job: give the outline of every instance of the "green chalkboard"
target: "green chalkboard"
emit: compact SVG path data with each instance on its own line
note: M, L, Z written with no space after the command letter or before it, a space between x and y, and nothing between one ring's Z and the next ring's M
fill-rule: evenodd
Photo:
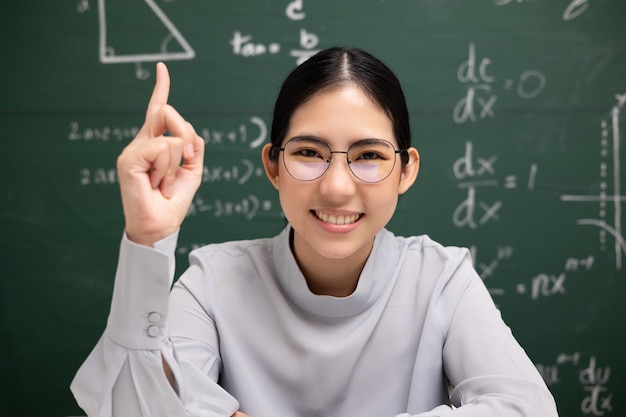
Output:
M323 0L312 1L90 0L54 1L3 2L0 8L0 134L0 335L0 414L14 416L82 416L68 389L71 378L99 337L106 321L123 222L115 167L116 157L140 126L153 83L155 60L166 61L172 77L171 103L194 124L207 143L204 181L181 232L178 253L178 273L185 267L189 250L210 242L274 235L285 225L276 195L262 174L259 153L267 138L273 101L284 75L315 50L338 44L364 48L387 62L397 73L405 88L411 113L414 142L423 160L417 184L402 200L389 228L399 234L427 234L444 244L470 246L477 268L510 326L548 382L563 416L625 416L626 365L623 356L626 349L626 246L623 229L626 177L624 173L626 118L626 2L619 0Z

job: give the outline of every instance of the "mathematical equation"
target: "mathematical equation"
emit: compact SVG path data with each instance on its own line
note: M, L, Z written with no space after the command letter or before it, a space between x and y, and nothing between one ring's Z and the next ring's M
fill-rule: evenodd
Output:
M106 64L135 63L135 78L143 80L148 79L151 74L150 70L142 67L142 63L149 62L181 60L190 60L196 58L196 52L182 33L155 0L145 0L147 8L145 13L154 15L160 22L167 32L165 37L154 41L155 46L154 50L129 53L119 53L111 42L110 30L114 30L108 22L106 0L97 0L99 35L99 58L101 63ZM255 40L253 34L238 30L234 30L230 43L234 55L244 57L253 57L268 54L274 55L280 53L282 49L281 43L277 42L260 43ZM300 64L318 51L319 35L301 27L298 32L299 42L299 48L289 50L290 56L296 58L296 64ZM303 0L295 0L288 3L284 11L285 17L291 21L303 21L306 17ZM79 0L76 6L76 11L80 14L88 13L91 9L89 0Z
M244 145L250 149L257 149L264 144L267 139L267 123L262 119L256 116L250 116L246 123L240 123L234 127L223 129L216 129L202 126L198 131L207 146L234 145ZM261 165L246 158L242 158L237 162L228 165L220 164L210 164L203 167L202 183L234 183L238 185L244 185L251 179L264 177L264 170ZM121 126L83 127L79 121L70 121L67 141L78 143L100 142L99 143L131 141L139 131L139 126ZM117 169L113 167L101 167L84 167L78 170L78 181L80 185L85 186L119 184Z
M462 124L468 121L474 122L483 119L494 117L495 113L495 105L498 97L495 93L496 78L491 71L492 60L487 57L477 59L476 46L472 41L469 45L468 59L461 63L457 70L457 80L466 87L466 94L458 101L453 110L453 119L455 123ZM545 88L547 81L546 76L540 71L531 69L523 71L517 78L507 78L502 84L503 90L514 90L517 95L524 99L531 99L537 97Z
M251 116L246 123L241 123L234 127L223 129L217 129L206 127L201 127L197 130L199 135L204 139L205 145L240 144L246 144L252 149L256 149L262 146L266 142L268 131L267 124L262 118L255 116ZM79 121L71 121L69 124L69 131L67 135L67 140L75 142L93 142L130 141L136 136L140 129L140 126L113 126L91 127L83 127Z
M202 183L234 183L238 185L243 185L254 178L262 178L265 176L263 167L243 157L239 162L231 165L205 165L203 168ZM79 183L81 186L104 185L118 184L119 182L117 169L110 167L98 167L94 168L81 168L79 171Z
M580 410L584 415L603 416L613 411L612 400L613 402L613 392L610 386L611 380L611 367L603 364L595 354L585 358L579 351L572 353L560 353L552 364L536 364L537 368L544 379L549 386L561 383L560 372L565 367L574 366L578 374L578 379L583 391L583 395L580 399Z
M484 257L478 258L478 250L476 246L470 246L475 269L484 282L492 296L501 296L512 293L529 297L533 300L556 296L561 296L567 293L566 287L567 279L576 277L578 272L592 271L595 260L594 255L585 255L581 257L568 257L564 263L563 270L555 272L541 272L530 277L525 281L514 284L513 292L499 286L493 281L497 279L497 270L514 258L515 251L512 245L501 245L496 250L495 255L490 258Z
M473 229L499 218L499 212L503 205L502 200L488 201L482 201L477 194L477 190L482 187L497 187L502 186L507 190L512 190L518 188L519 176L513 174L505 175L503 181L496 176L496 170L497 154L486 157L475 155L473 141L467 141L465 145L465 154L457 159L452 168L454 177L457 181L457 188L467 190L466 197L455 209L452 218L453 224L458 227L468 227ZM526 185L529 190L534 189L538 168L537 164L530 164Z
M155 40L156 51L140 51L132 53L118 53L114 45L110 45L109 26L107 22L107 0L97 0L99 32L99 59L103 64L134 63L136 67L135 75L139 79L147 79L150 75L150 71L142 67L142 63L149 62L181 60L190 60L196 57L195 51L182 33L155 0L145 0L147 8L145 13L151 13L158 19L168 33L164 38ZM279 54L282 50L282 44L278 42L260 42L256 41L253 34L240 30L234 30L230 42L234 56L253 57L268 54L272 55ZM299 48L294 48L289 51L290 56L295 58L298 65L317 52L320 39L318 34L303 27L297 32ZM570 21L580 16L588 10L592 0L570 0L562 14L562 20ZM305 20L307 16L303 0L292 0L285 6L284 15L290 21L300 22ZM88 13L92 9L89 0L78 0L75 9L80 14ZM492 0L494 5L499 6L527 3L541 0ZM543 77L541 73L528 72L522 74L522 83L526 83L523 77ZM493 99L495 95L490 95L486 103ZM490 88L483 84L479 89Z
M235 30L230 42L233 54L238 56L247 57L253 57L268 54L278 54L282 50L280 42L259 43L255 41L253 35L248 33L244 34L239 30ZM296 64L298 65L305 61L320 50L315 48L319 45L319 36L305 28L299 29L299 43L300 49L293 49L289 51L290 55L296 59ZM303 0L295 0L288 3L285 9L285 16L292 21L303 21L306 17Z
M269 212L273 210L274 203L268 199L262 199L255 195L250 194L236 201L229 201L218 198L208 200L201 196L197 195L193 200L186 217L196 216L205 213L210 214L215 218L240 216L249 221L253 220L259 212Z

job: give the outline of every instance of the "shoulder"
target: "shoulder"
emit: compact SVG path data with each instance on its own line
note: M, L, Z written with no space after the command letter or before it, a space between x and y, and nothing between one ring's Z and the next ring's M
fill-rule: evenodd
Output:
M191 257L207 257L223 255L236 257L245 256L251 252L253 252L265 249L272 246L272 238L260 238L258 239L229 241L220 243L214 243L206 245L194 250L190 254Z
M389 231L385 230L385 241L398 247L401 251L405 253L405 262L414 262L425 263L434 266L456 265L469 262L471 265L471 256L469 250L464 247L446 245L434 240L427 235L407 236L398 236Z
M400 276L405 283L405 287L414 288L416 299L427 305L439 324L442 334L446 334L453 315L461 301L467 299L479 308L492 305L487 290L475 269L470 252L467 248L456 246L446 246L432 239L426 235L407 237L394 237L395 242L403 247L405 255L402 259ZM482 296L476 298L477 290Z
M393 235L390 231L385 240L398 247L400 255L399 262L399 274L402 279L415 283L423 291L430 293L432 297L437 298L447 295L456 298L462 295L469 286L476 284L483 284L474 267L470 252L467 248L456 246L446 246L432 239L427 235L412 236L406 237Z
M174 286L180 287L191 294L203 307L207 311L213 311L216 292L220 292L220 297L224 299L224 290L231 290L237 293L243 293L240 288L251 288L251 285L264 285L260 282L271 280L274 273L272 252L273 238L262 238L251 240L241 240L210 244L194 250L189 255L189 265Z
M261 262L271 261L272 255L273 238L259 238L261 239L231 241L206 245L191 252L189 256L190 265L200 265L205 268L210 267L210 269L231 269L234 267L245 267L245 265Z
M202 275L208 276L221 277L231 282L238 280L248 281L258 277L273 277L276 271L275 258L289 253L289 228L285 227L279 234L273 237L231 241L206 245L191 252L189 256L190 269L202 270Z

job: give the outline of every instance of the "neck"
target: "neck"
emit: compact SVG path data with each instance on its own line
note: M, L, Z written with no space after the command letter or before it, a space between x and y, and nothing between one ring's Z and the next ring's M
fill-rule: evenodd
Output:
M364 248L349 258L337 259L326 258L322 256L296 235L293 240L292 249L297 262L305 278L310 291L317 295L327 295L337 297L346 297L352 294L356 290L361 273L372 249L372 245Z

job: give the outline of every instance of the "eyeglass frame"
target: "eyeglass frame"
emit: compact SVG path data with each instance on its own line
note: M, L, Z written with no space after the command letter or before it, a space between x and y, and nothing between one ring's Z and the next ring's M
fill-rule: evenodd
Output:
M315 181L323 176L328 170L333 160L333 154L338 153L346 154L346 163L351 174L358 180L366 184L377 184L387 179L394 170L396 161L396 155L400 155L401 159L401 165L406 164L402 159L402 157L408 160L408 148L400 149L396 149L390 141L384 139L372 138L367 138L361 139L351 144L346 151L333 151L328 143L315 137L300 136L296 136L289 139L282 147L274 145L271 146L271 151L279 153L283 151L283 165L291 177L298 181L305 182ZM388 174L383 178L377 181L370 182L362 179L355 174L351 167L352 161L348 157L348 153L352 147L362 141L366 141L369 140L374 140L388 143L391 148L394 152L394 165ZM286 147L289 142L296 139L306 139L306 138L318 141L326 146L329 150L330 155L325 169L320 175L312 179L307 180L299 179L292 174L287 167L287 164L284 157Z

